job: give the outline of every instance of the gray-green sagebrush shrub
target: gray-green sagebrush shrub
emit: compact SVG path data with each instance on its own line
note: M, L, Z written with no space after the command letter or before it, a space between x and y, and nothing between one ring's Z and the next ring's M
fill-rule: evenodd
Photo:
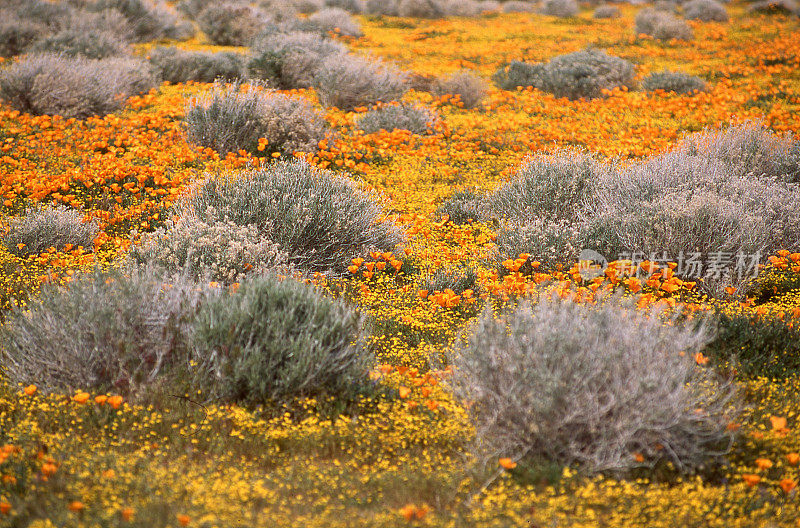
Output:
M231 80L242 79L247 77L246 59L244 55L232 52L209 52L184 50L174 47L157 47L149 52L147 58L160 79L172 83L184 83L190 81L209 83L218 79Z
M471 109L477 107L485 97L487 93L487 87L485 81L466 70L462 70L437 80L433 87L433 93L439 96L448 95L457 96L461 106L466 109Z
M295 398L331 396L344 400L353 400L372 391L373 385L369 378L370 357L361 340L362 318L342 302L323 297L313 287L291 280L282 280L268 275L246 280L235 293L222 295L206 303L198 315L194 330L196 385L208 388L207 395L224 400L253 404L280 404Z
M10 9L2 9L0 12L0 57L12 57L24 53L29 47L49 33L49 29L45 24L33 20L23 19L19 17Z
M396 227L381 219L381 207L377 197L363 190L349 178L316 168L303 161L279 161L262 169L224 175L209 180L197 188L180 206L181 216L202 220L209 223L230 222L240 226L256 226L262 238L276 243L281 250L289 255L289 262L302 271L344 273L351 260L372 250L393 251L402 239Z
M591 49L581 51L555 57L545 64L538 84L533 86L543 91L551 93L557 97L566 97L573 100L583 98L596 98L602 96L604 90L622 87L632 87L634 75L634 67L632 63L624 59L610 55L601 50Z
M514 90L521 87L535 87L540 83L540 79L543 74L544 65L513 60L509 63L499 69L493 74L492 79L499 88L506 90Z
M516 223L524 222L536 218L576 220L583 201L590 197L597 180L608 171L607 167L586 152L575 150L563 150L548 154L542 154L528 157L512 180L503 184L487 197L486 209L496 218Z
M383 130L391 132L396 129L407 130L413 134L422 135L431 132L437 118L436 113L420 105L402 104L388 104L360 115L356 119L356 126L367 134L373 133Z
M2 237L2 242L11 253L24 257L31 255L38 255L52 247L58 250L64 250L68 245L75 249L80 247L89 252L93 249L93 243L99 232L99 227L96 221L86 219L82 212L65 206L38 208L27 211L25 215L11 220L7 231Z
M228 2L229 3L213 4L204 9L198 16L197 21L201 30L213 44L226 46L245 46L249 45L260 29L264 17L248 5L244 5Z
M0 71L0 97L17 110L37 115L58 115L68 118L83 118L94 115L104 115L120 109L128 97L154 87L155 79L146 62L131 58L110 58L98 60L45 54L31 56Z
M416 18L433 19L444 18L447 14L443 5L439 0L399 0L397 3L397 16Z
M534 11L535 7L534 2L524 1L510 0L512 1L507 1L502 4L502 11L505 13L523 13L530 12Z
M732 435L726 428L735 410L735 385L718 378L712 369L697 365L692 356L710 338L704 328L683 328L673 316L665 322L655 313L645 314L610 303L594 306L543 297L533 307L525 303L499 318L487 310L478 321L470 337L458 343L450 359L454 369L453 384L457 395L469 403L468 410L476 430L476 451L487 459L501 457L535 463L550 461L565 465L578 464L584 472L624 472L638 466L653 466L661 462L671 462L679 471L692 471L728 451ZM640 464L634 456L637 452L645 458Z
M588 49L581 51L554 57L546 64L531 64L515 61L497 71L493 77L499 88L512 89L522 86L531 86L559 97L566 97L572 100L584 98L588 99L601 97L604 91L616 88L633 86L634 68L632 63L621 58L609 55L601 50Z
M314 13L308 17L307 21L303 26L320 31L326 34L330 32L341 35L355 37L359 37L363 36L360 24L346 11L342 9L333 7L335 8L326 8Z
M322 9L325 4L322 0L293 0L292 4L299 13L306 14L310 14L319 10Z
M127 21L134 40L143 42L165 38L173 38L178 37L180 32L186 29L179 27L177 17L164 2L151 0L97 0L85 6L88 11L102 12L110 10L115 10L121 13Z
M648 92L660 91L677 93L678 94L690 94L708 91L708 87L706 83L702 78L681 72L665 71L659 72L654 72L650 74L641 81L640 86L641 90Z
M259 139L265 138L268 142L261 152L266 155L276 152L290 155L296 152L315 152L320 141L328 135L329 129L323 118L305 98L268 91L252 86L242 89L238 82L228 86L218 84L210 91L189 100L186 106L185 124L189 141L214 150L223 155L241 150L253 153L259 153Z
M486 212L484 206L486 197L481 193L473 189L463 189L452 194L446 201L441 204L437 210L437 215L440 217L447 215L450 221L456 224L465 224L475 221L481 221L485 219Z
M683 15L687 20L697 20L705 22L713 21L720 22L726 22L730 19L727 11L721 3L715 0L692 0L682 5Z
M397 2L387 2L384 0L366 0L364 7L364 12L367 14L377 16L398 16Z
M719 161L729 165L734 174L777 179L786 182L800 183L800 141L790 135L777 135L760 123L754 122L744 122L722 130L708 129L685 138L677 147L683 153Z
M351 111L358 107L369 106L379 102L388 102L399 100L408 89L406 75L393 67L378 61L352 55L330 56L323 62L312 82L320 101L324 106L340 108L340 110Z
M266 81L271 85L279 89L307 88L311 86L317 72L326 58L333 56L343 56L347 49L340 43L314 33L294 31L289 33L275 32L258 37L252 47L248 64L250 75Z
M576 0L545 0L541 9L541 13L552 16L560 17L562 18L576 16L579 12L579 7Z
M45 391L70 392L76 390L111 391L134 395L155 391L158 385L169 386L170 377L189 368L188 338L198 307L208 292L180 277L167 278L143 269L133 269L126 272L112 271L78 275L67 285L44 284L40 294L23 309L13 309L0 331L0 364L11 379L17 382L33 383Z
M645 8L638 12L635 18L635 33L639 35L643 34L648 35L658 40L668 41L673 39L687 41L693 39L693 32L690 26L683 20L677 18L670 13L650 8Z
M16 15L22 19L35 21L41 23L54 30L56 30L63 27L73 11L72 6L67 2L51 2L47 0L8 0L4 3L11 9L14 9Z
M497 243L501 255L513 257L526 253L547 266L564 263L577 258L581 250L584 232L584 207L593 197L597 182L611 169L587 153L579 151L564 150L548 155L528 157L514 179L502 185L487 197L484 209L486 215L500 221Z
M364 12L365 6L363 0L324 0L324 6L330 8L338 8L353 14L358 14Z
M424 277L421 281L420 288L432 292L444 292L447 288L459 295L468 290L476 291L479 287L477 274L474 268L467 265L460 264L447 267L442 267Z
M31 51L35 53L45 53L62 54L68 56L80 56L92 59L100 59L115 56L120 56L129 53L128 44L113 33L101 30L90 31L70 29L65 29L57 33L41 40L31 47Z
M587 243L611 260L631 251L669 255L673 259L698 253L705 261L697 272L704 277L704 289L717 296L727 284L738 286L750 279L746 260L740 268L738 254L766 256L780 249L796 249L800 238L800 221L795 212L800 205L800 189L785 172L788 168L767 160L759 161L758 150L740 149L747 130L733 129L723 133L718 133L704 145L700 138L690 138L672 151L643 161L609 175L599 185L591 207L587 208ZM710 265L711 260L723 263L718 269Z
M593 14L593 18L598 19L605 19L618 18L622 15L618 7L614 5L604 4L606 5L601 5L596 8Z
M278 245L263 237L261 229L255 225L238 225L229 221L207 223L200 219L189 217L174 222L170 221L154 232L143 235L141 242L130 249L130 258L133 263L162 270L166 273L180 273L194 280L212 281L227 284L240 282L250 275L277 271L288 275L288 255L280 249Z

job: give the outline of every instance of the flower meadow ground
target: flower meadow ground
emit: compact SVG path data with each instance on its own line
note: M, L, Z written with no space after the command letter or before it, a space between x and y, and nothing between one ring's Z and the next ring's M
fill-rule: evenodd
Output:
M257 100L267 118L238 122L213 134L256 129L253 144L223 155L188 141L186 117L194 98L213 89L212 83L163 84L128 98L115 113L79 118L22 112L0 88L0 204L7 243L0 245L0 303L3 325L0 359L0 526L70 527L433 526L559 527L800 526L800 335L800 245L795 237L775 248L765 243L757 278L744 285L706 286L667 261L611 266L589 277L577 261L502 250L510 217L466 202L475 218L461 222L449 198L461 190L481 198L516 176L528 155L564 148L620 170L670 150L693 133L761 123L771 138L800 131L800 18L781 9L756 12L739 0L726 5L729 22L689 20L692 40L662 40L633 32L640 6L619 4L620 18L593 18L594 6L582 5L577 15L561 18L523 9L491 9L480 15L419 18L354 14L364 36L329 34L351 54L378 57L399 70L379 71L388 89L412 86L403 96L376 99L379 110L395 100L427 110L417 134L401 128L364 133L359 116L375 110L371 101L350 111L320 105L321 77L281 93L305 99L324 117L325 137L313 152L293 153L313 167L344 175L344 181L290 159L277 142L309 140L285 129L275 102ZM190 375L169 377L159 358L117 366L124 374L90 386L52 383L64 365L43 360L39 378L13 361L12 344L24 353L21 324L27 312L47 320L36 299L79 283L83 274L126 273L127 255L156 231L166 241L177 224L199 234L224 210L211 187L195 187L214 177L270 177L269 166L309 179L284 224L300 226L288 236L280 217L271 216L230 244L231 275L196 284L211 306L225 306L225 296L249 295L251 263L235 260L264 248L252 239L270 233L270 264L282 280L306 282L324 299L291 321L348 315L347 324L312 336L357 365L365 364L366 378L344 398L300 384L296 397L257 401L241 392L265 379L255 366L224 391L195 375L224 380L236 367L215 358L251 346L261 303L228 334L215 334L215 313L184 300L137 325L121 307L115 325L130 325L129 335L162 332L180 351L202 349L183 339L181 314L198 312L204 334L228 342L207 358L185 354ZM665 327L715 317L704 348L674 351L716 384L698 388L695 401L709 402L725 388L736 389L735 412L721 416L722 454L681 469L665 452L679 449L648 429L644 443L623 454L624 466L602 469L516 444L488 453L474 409L491 384L468 388L453 367L461 350L493 348L473 337L491 321L546 294L588 306L619 302L651 317L668 310ZM606 88L598 99L558 98L532 85L504 91L492 78L511 61L542 63L591 46L635 65L631 87ZM80 210L96 236L87 247L71 240L36 253L27 251L18 219L44 204ZM170 45L189 51L249 53L250 46L216 46L202 32L174 41L176 24L130 44L130 52L145 61L157 46ZM668 69L705 80L706 90L687 93L636 90L639 80ZM356 211L347 220L325 217L325 231L313 230L315 199L336 210L347 194L375 202L374 214ZM471 92L485 91L485 97L469 109L437 81L466 69L473 75ZM348 245L300 247L304 236L325 241L328 233L345 228L378 234ZM800 148L793 142L794 167L769 178L800 194ZM193 259L178 240L160 253L163 266ZM686 406L672 429L697 426L707 409ZM202 2L165 3L165 15L190 17ZM277 2L238 3L269 19L286 6ZM104 322L89 300L74 318ZM602 419L625 422L628 411L623 400ZM548 415L548 425L562 424L558 437L570 436L570 419ZM0 74L27 60L24 54L7 53ZM613 384L621 369L609 369L592 389ZM269 93L270 79L259 79L248 94ZM522 416L534 416L535 402L517 402ZM523 423L527 435L542 434L543 424ZM299 14L296 30L307 30L313 18ZM294 351L275 364L288 372ZM337 183L335 196L322 195L329 180ZM398 5L412 15L417 2L405 0ZM544 348L561 351L561 333ZM113 274L86 291L121 280ZM276 331L264 340L295 339ZM486 372L501 372L500 361Z

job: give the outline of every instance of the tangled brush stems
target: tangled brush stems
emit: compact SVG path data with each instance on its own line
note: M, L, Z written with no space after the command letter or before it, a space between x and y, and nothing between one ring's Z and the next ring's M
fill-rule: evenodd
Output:
M690 471L727 452L732 435L726 428L735 411L735 387L731 382L718 379L712 369L698 365L693 356L708 339L708 333L702 325L681 326L676 317L655 312L644 314L618 305L612 298L597 307L542 296L534 306L524 303L499 319L488 309L478 321L472 335L458 344L450 359L454 367L454 388L468 405L476 430L476 452L488 458L505 457L535 461L547 460L566 465L579 464L586 472L623 472L640 465L654 465L663 461L672 463L678 470Z
M280 250L289 255L289 263L301 270L313 272L344 273L352 258L366 254L371 250L394 251L402 240L399 230L389 222L382 220L381 203L376 196L363 190L348 177L313 167L303 160L279 161L259 170L223 174L199 186L179 207L181 216L201 219L206 223L231 222L240 226L256 226L261 236L277 244Z

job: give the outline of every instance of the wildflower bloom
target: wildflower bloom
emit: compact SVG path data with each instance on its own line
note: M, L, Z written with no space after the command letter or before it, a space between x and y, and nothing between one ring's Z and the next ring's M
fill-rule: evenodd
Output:
M710 359L700 352L698 352L694 354L694 359L697 364L702 366L706 365L709 361L709 360Z
M776 434L780 436L784 436L788 434L789 430L787 426L787 419L784 417L770 416L771 428Z
M765 470L769 469L773 466L773 462L771 460L764 458L759 458L754 461L760 470Z
M76 402L80 404L83 404L87 402L91 395L85 392L78 392L72 399Z
M37 392L37 387L34 385L28 385L28 386L24 388L23 392L28 396L31 396Z
M80 501L73 501L68 505L68 509L73 512L80 512L84 510L85 509L85 505Z
M120 512L121 517L126 521L131 521L133 517L134 512L133 508L129 507L124 507Z
M800 461L800 454L796 453L793 452L786 455L787 462L792 466L797 466Z
M505 469L509 470L515 468L517 465L516 461L515 463L511 458L500 458L498 461L499 465Z
M121 405L123 401L123 400L122 396L116 395L108 398L108 404L114 409L118 409Z
M761 480L761 478L759 475L751 474L743 474L742 477L745 482L748 486L753 487L757 485Z
M6 514L10 513L11 509L11 504L7 502L3 501L0 501L0 514Z
M792 492L795 488L797 486L797 482L794 480L789 478L785 478L779 481L779 485L786 495Z
M182 514L178 514L176 518L177 518L178 523L182 526L188 526L190 522L190 518L188 515Z

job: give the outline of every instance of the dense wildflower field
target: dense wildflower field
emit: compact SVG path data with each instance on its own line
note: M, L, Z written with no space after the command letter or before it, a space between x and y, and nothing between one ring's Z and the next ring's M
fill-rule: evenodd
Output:
M34 92L55 79L13 83L12 70L32 63L43 72L51 60L33 48L7 51L0 67L0 207L4 231L0 258L0 526L62 527L437 526L551 527L800 526L800 335L800 244L793 206L800 195L800 148L792 135L800 130L800 20L787 3L754 11L747 2L724 4L728 21L687 20L692 39L641 35L639 13L652 5L615 4L620 16L598 19L589 3L570 16L552 16L527 3L488 4L471 15L420 12L415 17L360 11L313 37L338 50L333 61L383 60L385 94L351 104L324 83L338 71L327 61L312 81L281 85L275 75L225 84L202 77L169 83L164 72L124 94L121 72L108 110L71 113L62 99L54 112L35 106ZM563 184L562 171L589 171L588 181L617 175L632 182L673 153L705 151L698 132L721 144L707 178L681 180L678 190L710 185L727 214L684 212L684 195L675 200L676 219L642 201L648 232L622 239L624 248L643 252L639 261L593 247L611 260L598 269L578 260L583 238L558 242L588 214L587 226L614 226L619 209L561 212L579 203L576 179ZM160 5L176 21L172 30L129 39L126 54L154 66L166 46L193 53L251 57L273 37L263 28L284 16L289 3L238 4L234 21L265 13L247 41L229 40L208 8L196 15L200 1ZM589 97L562 96L535 83L509 84L514 64L538 64L588 48L632 63L626 79ZM747 280L689 276L678 251L760 256ZM703 88L685 93L640 88L650 75L664 70L698 77ZM415 108L420 129L368 124L377 108ZM225 103L237 108L291 108L265 121L241 118L225 129ZM109 1L93 12L110 26L132 4ZM555 240L526 247L515 235L552 232ZM252 128L253 138L225 149L221 139ZM595 73L578 63L566 75L574 84ZM528 173L541 191L507 187ZM255 355L224 363L232 350L255 350ZM587 359L608 353L612 366L594 367ZM545 211L559 210L550 227L535 222ZM744 165L734 192L721 183ZM41 3L52 6L87 9L92 2ZM155 263L180 270L152 278ZM369 68L361 67L342 83L356 84ZM7 48L21 35L1 27ZM102 97L87 86L75 100ZM669 419L647 425L669 405ZM262 355L285 356L262 368ZM152 268L131 272L131 258ZM395 72L404 88L390 94ZM320 320L309 335L292 333ZM296 23L315 20L315 6ZM612 397L602 391L625 383Z

